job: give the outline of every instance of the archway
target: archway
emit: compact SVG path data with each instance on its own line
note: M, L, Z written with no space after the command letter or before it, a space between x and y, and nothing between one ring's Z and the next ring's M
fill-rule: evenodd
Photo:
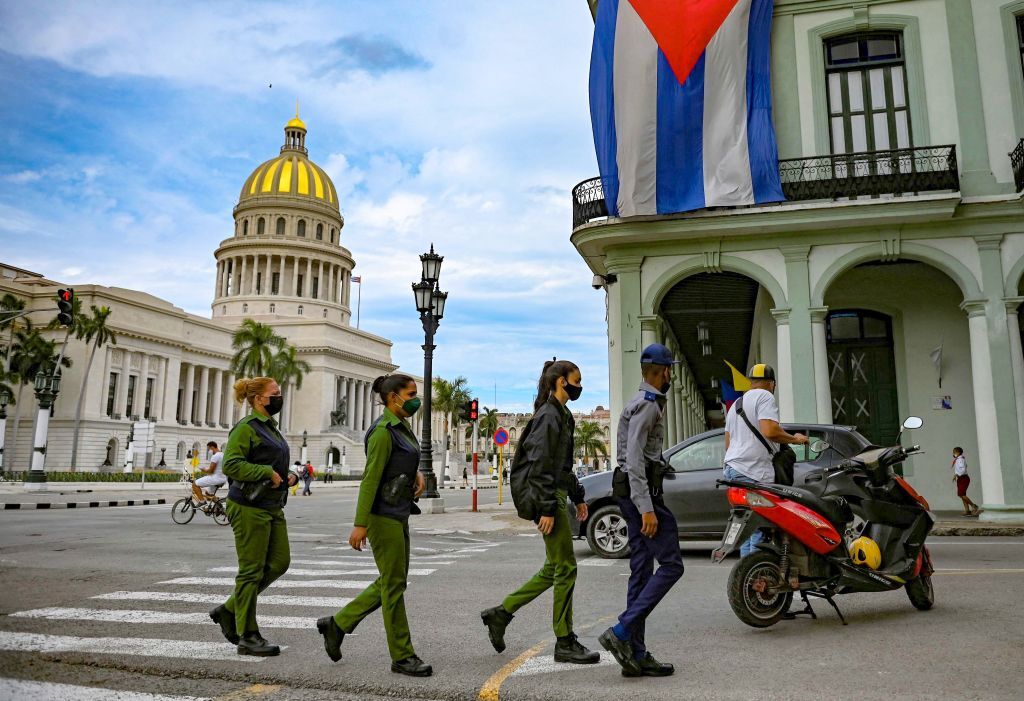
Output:
M105 457L100 467L101 471L114 471L115 467L119 464L119 457L118 452L119 446L119 442L117 438L112 437L108 441L105 448Z

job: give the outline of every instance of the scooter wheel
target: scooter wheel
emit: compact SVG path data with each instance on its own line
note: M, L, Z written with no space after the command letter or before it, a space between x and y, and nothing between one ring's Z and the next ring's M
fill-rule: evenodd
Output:
M934 590L931 576L922 575L906 583L905 588L912 605L919 610L928 610L932 608L934 604Z
M780 621L792 598L792 592L768 594L758 590L758 583L776 586L783 584L783 579L778 556L773 553L760 551L741 558L732 569L728 583L728 598L733 611L741 621L752 627L761 628L769 627Z

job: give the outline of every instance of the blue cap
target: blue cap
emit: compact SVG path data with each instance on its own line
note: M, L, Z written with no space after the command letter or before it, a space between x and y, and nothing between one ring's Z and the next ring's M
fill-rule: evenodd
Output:
M670 350L665 346L661 344L651 344L644 349L641 356L641 364L649 364L669 366L683 362L674 359Z

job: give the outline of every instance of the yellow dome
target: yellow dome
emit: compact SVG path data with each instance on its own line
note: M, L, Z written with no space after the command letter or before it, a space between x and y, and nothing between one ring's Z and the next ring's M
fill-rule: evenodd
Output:
M304 145L305 135L287 136L287 129L299 127L305 130L305 125L297 116L286 124L286 144L282 147L280 155L264 162L254 170L244 183L239 199L240 203L252 198L274 196L285 196L309 198L320 201L336 210L340 209L335 186L324 170L307 158Z
M286 128L298 128L306 130L306 126L304 122L297 116L293 118L286 124Z

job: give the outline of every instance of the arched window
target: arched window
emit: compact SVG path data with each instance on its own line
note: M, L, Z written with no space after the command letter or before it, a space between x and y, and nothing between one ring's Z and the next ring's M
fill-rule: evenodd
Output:
M303 315L303 306L301 305L299 305L297 310L297 314L299 315Z
M242 310L243 314L247 313L248 311L248 307L247 303L243 303Z
M297 235L300 237L306 237L306 224L305 220L299 220L297 230Z
M322 223L317 225L316 234L316 239L319 240L323 240L323 227Z
M285 219L282 217L278 217L276 225L276 236L283 236L285 232Z
M270 303L269 308L269 312L271 313L275 313L276 309L276 307L275 303Z
M186 445L183 441L179 441L177 445L176 450L176 460L183 460L185 457L185 453Z
M263 217L260 217L257 222L257 235L262 236L265 232L265 221Z
M248 234L249 225L249 221L244 219L242 229L242 235L245 236Z
M332 226L330 230L330 242L333 244L335 241L335 231Z

